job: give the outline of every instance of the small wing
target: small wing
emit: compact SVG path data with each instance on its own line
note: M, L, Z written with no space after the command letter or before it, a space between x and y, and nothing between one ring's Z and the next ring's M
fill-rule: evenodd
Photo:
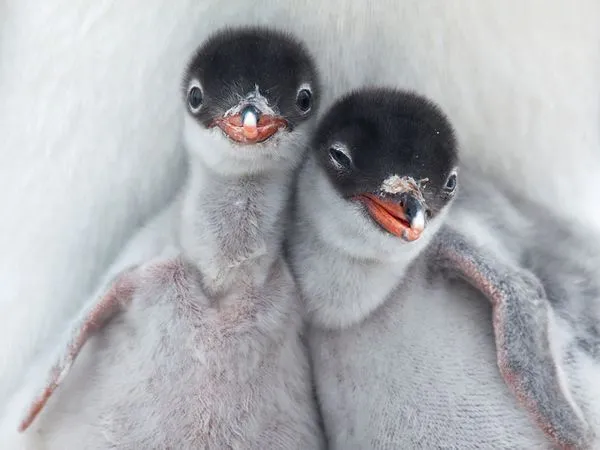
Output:
M493 324L496 340L498 365L503 378L513 393L547 435L562 448L582 448L590 438L590 429L579 408L572 399L563 374L551 349L548 335L550 306L541 282L530 272L508 264L470 243L459 233L445 226L441 231L434 250L435 266L466 281L483 293L493 306Z
M36 418L56 389L65 379L80 351L92 334L103 327L130 302L136 286L133 269L120 273L106 294L88 304L72 325L63 348L59 350L58 360L51 369L46 384L41 392L28 409L25 417L18 428L20 432L25 431Z

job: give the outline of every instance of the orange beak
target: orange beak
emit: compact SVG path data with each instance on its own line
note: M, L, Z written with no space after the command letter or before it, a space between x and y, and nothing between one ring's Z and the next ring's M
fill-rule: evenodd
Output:
M218 126L229 138L238 143L247 144L254 144L263 142L270 138L280 129L287 128L288 124L284 118L278 116L264 115L257 116L254 112L245 112L217 119L212 126Z
M424 229L424 222L421 220L408 219L406 213L405 206L382 198L369 193L357 195L355 198L364 204L372 218L384 229L390 233L411 242L419 239Z

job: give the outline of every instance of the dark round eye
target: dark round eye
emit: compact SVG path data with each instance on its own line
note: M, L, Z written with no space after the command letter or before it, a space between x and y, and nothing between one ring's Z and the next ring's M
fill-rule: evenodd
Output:
M305 113L309 111L312 105L312 96L311 92L307 89L303 89L298 92L296 103L298 107L301 111Z
M202 105L203 101L203 96L202 91L199 87L195 86L190 89L188 96L188 101L189 105L193 112L197 112Z
M347 169L351 167L352 162L348 156L340 149L332 146L329 150L329 154L333 161L343 168Z
M447 192L453 192L455 189L457 185L457 175L453 173L448 178L446 182L446 184L444 188Z

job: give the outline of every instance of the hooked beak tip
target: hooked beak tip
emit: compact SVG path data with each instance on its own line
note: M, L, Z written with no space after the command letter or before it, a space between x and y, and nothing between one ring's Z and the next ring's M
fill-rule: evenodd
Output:
M424 230L425 226L425 216L422 209L419 209L415 215L414 215L410 221L410 227L414 230L418 232L422 232Z
M242 123L244 127L251 127L256 128L258 123L258 119L257 115L254 111L250 110L248 110L243 113Z
M255 139L258 135L258 126L257 128L258 119L255 113L251 111L247 111L243 117L242 124L243 130L245 137L249 139Z

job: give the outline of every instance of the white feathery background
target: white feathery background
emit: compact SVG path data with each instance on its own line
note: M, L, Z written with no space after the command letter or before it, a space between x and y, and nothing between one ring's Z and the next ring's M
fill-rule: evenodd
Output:
M365 83L394 85L417 90L437 100L453 120L460 138L463 157L479 163L484 170L495 170L522 187L530 196L573 218L600 226L600 3L596 0L459 0L354 0L350 1L296 0L226 0L97 0L0 0L0 204L3 208L0 223L0 406L35 352L55 335L84 300L105 268L137 226L167 200L181 179L181 160L177 145L180 115L179 78L190 52L211 32L226 24L262 23L289 29L304 39L315 54L323 72L326 91L325 107L336 95Z

